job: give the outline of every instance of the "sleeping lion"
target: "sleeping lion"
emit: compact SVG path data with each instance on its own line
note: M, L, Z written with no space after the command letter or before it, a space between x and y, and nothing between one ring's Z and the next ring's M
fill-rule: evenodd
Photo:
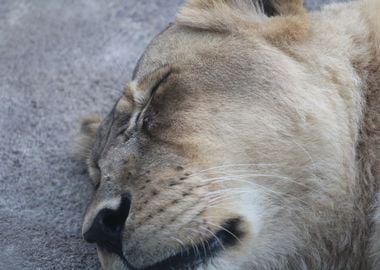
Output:
M379 179L380 47L380 0L365 0L328 6L319 12L307 13L301 0L273 0L256 2L252 0L188 0L179 13L175 22L153 40L137 64L132 78L109 114L104 118L93 116L82 121L80 152L96 190L85 216L82 229L84 240L96 244L103 269L146 270L270 270L274 269L305 270L357 270L380 269L380 205L377 201Z

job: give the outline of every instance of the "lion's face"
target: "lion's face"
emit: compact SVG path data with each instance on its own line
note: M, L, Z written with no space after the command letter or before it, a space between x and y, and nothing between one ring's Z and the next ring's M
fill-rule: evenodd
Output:
M205 269L248 269L243 266L250 262L252 249L261 241L262 231L276 224L265 224L265 216L277 211L275 207L267 208L264 201L268 198L274 203L282 204L278 189L293 188L292 182L307 175L309 157L302 148L300 138L304 135L301 121L312 121L313 116L297 112L307 100L300 98L297 93L300 89L289 70L296 68L287 63L279 53L261 44L255 44L255 49L241 48L240 54L234 53L235 41L225 38L223 48L213 49L213 45L195 50L188 59L178 60L172 65L172 59L160 58L158 67L147 58L154 47L149 49L140 63L136 77L98 129L94 146L88 160L90 174L97 188L92 202L88 209L83 226L85 238L98 244L99 254L105 268L110 269L110 264L123 263L115 254L121 255L129 264L138 269L183 269L201 267ZM179 30L171 29L162 35L156 46L165 43L166 34L171 37ZM296 190L284 190L289 193L302 191L304 187L296 185ZM275 182L278 186L267 189ZM224 268L217 263L223 261ZM271 237L277 237L275 231Z
M249 39L231 35L199 31L175 24L162 33L148 48L137 66L134 78L105 120L89 119L83 123L82 131L92 150L85 156L91 178L96 188L94 197L87 210L83 225L83 233L86 240L97 244L99 256L104 269L250 269L260 262L263 266L268 253L281 257L294 251L287 248L293 246L299 232L308 228L302 225L303 213L295 213L299 206L309 207L308 203L314 199L307 194L319 187L311 183L322 166L325 174L334 175L340 173L328 165L343 153L337 151L346 139L334 141L341 133L349 134L349 130L336 126L336 119L331 117L331 108L344 105L326 103L325 93L314 84L316 78L304 73L303 67L291 60L287 54L260 36L252 35ZM323 155L323 164L316 164L314 158Z

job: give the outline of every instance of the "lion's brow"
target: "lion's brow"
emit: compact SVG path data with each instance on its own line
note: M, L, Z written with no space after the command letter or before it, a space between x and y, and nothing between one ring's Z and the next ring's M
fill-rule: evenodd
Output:
M130 115L129 120L124 126L125 128L124 133L128 133L135 129L139 127L142 123L143 116L147 109L156 91L168 78L172 74L174 70L172 66L168 64L161 66L153 71L147 74L140 79L131 81L128 85L121 98L116 106L117 110L119 111L127 110Z

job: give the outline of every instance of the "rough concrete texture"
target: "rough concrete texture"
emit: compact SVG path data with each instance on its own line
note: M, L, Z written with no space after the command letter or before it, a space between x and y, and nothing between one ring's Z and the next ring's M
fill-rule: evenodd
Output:
M2 0L0 6L0 192L0 269L100 269L94 246L85 243L80 236L81 223L84 211L93 191L84 169L70 157L70 146L77 133L80 118L91 112L107 112L121 92L122 87L129 79L135 63L152 37L173 20L177 7L183 0L39 0ZM308 6L315 9L321 1L308 0Z

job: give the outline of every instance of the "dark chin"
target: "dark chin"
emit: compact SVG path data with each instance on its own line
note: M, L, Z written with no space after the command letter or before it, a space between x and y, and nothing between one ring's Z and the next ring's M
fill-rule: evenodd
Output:
M141 268L135 268L123 255L121 257L127 270L183 270L194 269L201 265L206 265L212 263L213 259L225 249L238 243L239 239L243 236L243 232L239 230L239 225L242 221L238 218L228 220L220 227L224 228L215 233L215 236L205 240L195 246L190 246L173 256L152 265Z

